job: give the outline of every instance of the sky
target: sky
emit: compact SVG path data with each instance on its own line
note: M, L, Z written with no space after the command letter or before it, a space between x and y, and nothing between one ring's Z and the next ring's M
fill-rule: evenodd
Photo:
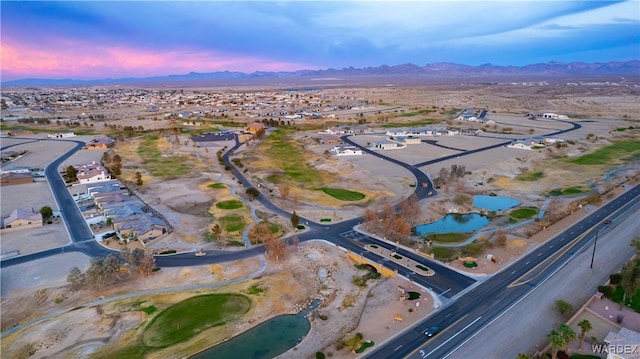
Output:
M194 72L235 71L245 72L362 67L411 63L421 66L429 63L448 62L471 65L490 63L498 65L521 65L553 61L568 62L597 62L640 60L640 0L622 1L508 1L281 1L228 1L64 1L58 2L1 0L0 5L0 80L5 81L27 78L72 79L93 79L158 76Z

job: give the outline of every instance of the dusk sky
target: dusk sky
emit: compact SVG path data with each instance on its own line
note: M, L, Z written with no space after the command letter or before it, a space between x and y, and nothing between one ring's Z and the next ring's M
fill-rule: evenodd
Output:
M152 76L229 70L242 72L361 67L410 63L421 65L437 62L449 62L473 65L483 64L516 65L554 61L608 62L640 59L640 1L494 1L416 1L412 2L348 1L221 2L213 1L185 2L150 1L136 2L69 2L9 1L1 0L1 81L27 78L59 78L90 79Z

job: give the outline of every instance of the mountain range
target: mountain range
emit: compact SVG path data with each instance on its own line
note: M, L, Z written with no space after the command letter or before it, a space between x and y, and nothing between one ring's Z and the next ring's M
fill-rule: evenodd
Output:
M571 63L553 62L532 64L521 66L504 66L489 64L474 66L444 62L428 64L421 66L409 63L392 66L384 65L376 67L355 68L351 67L339 69L303 70L288 72L256 72L250 73L223 71L202 73L192 72L187 74L134 78L104 79L92 80L62 79L45 79L31 78L7 81L2 82L2 86L54 86L71 85L76 86L99 85L136 84L171 84L195 82L211 82L215 83L234 82L241 80L249 82L253 79L272 80L298 79L319 80L336 80L341 79L375 77L381 78L390 77L410 77L414 80L419 79L497 79L541 79L550 80L569 77L585 79L590 78L640 76L640 59L631 61L598 63L570 62Z

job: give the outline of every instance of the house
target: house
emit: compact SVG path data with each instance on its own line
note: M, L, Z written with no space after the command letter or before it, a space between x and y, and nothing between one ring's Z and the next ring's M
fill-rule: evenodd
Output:
M401 142L408 145L411 144L419 144L421 143L421 139L418 137L410 136L406 136L408 137L400 137L396 138Z
M507 145L508 148L523 149L528 150L532 150L533 148L531 144L521 140L517 140Z
M11 172L7 173L2 173L0 177L0 185L13 185L30 183L34 183L33 176L29 173L18 173Z
M219 132L210 132L191 136L191 139L197 147L222 147L225 145L220 142L235 140L236 135L233 133L225 131Z
M76 136L75 133L71 132L68 132L64 133L60 133L50 134L46 137L51 138L65 138L74 137Z
M328 145L332 145L339 144L341 141L339 137L335 135L332 135L324 133L318 133L312 138L318 141L318 143Z
M375 147L384 150L389 150L398 149L406 147L406 146L401 144L397 142L387 140L383 140L375 143Z
M122 237L128 237L133 236L144 243L156 238L161 235L166 233L168 228L165 222L156 217L146 214L139 214L115 220L113 222L114 229L120 233Z
M337 126L325 130L324 133L335 135L354 134L354 132L350 127L344 126Z
M12 211L10 215L2 221L2 229L15 228L28 228L42 226L43 224L42 215L32 210L22 209L19 208Z
M354 146L334 146L330 151L333 155L338 156L346 156L361 155L363 154L362 150Z
M607 344L604 349L607 349L607 359L640 359L640 352L639 348L640 342L640 333L639 333L623 327L617 332L609 332L603 341Z
M14 129L10 130L6 133L10 136L22 136L30 134L33 134L33 132L28 130L18 129Z
M97 194L111 192L115 191L119 191L121 190L120 183L117 181L110 181L112 182L101 183L100 185L92 186L87 186L87 195L92 196L96 195Z
M410 133L407 130L403 129L396 129L392 130L389 130L384 134L390 137L397 137L406 136Z
M73 165L78 170L77 177L80 184L84 184L102 182L111 180L111 177L105 167L93 160L90 164Z
M543 141L544 144L549 145L557 143L563 143L564 141L565 140L553 137L544 137L542 141Z
M254 133L258 132L262 130L265 130L265 126L263 123L257 122L253 122L247 125L247 131Z
M91 150L105 149L108 149L110 145L111 145L113 141L112 140L100 139L94 139L89 141L88 141L85 147L83 148Z

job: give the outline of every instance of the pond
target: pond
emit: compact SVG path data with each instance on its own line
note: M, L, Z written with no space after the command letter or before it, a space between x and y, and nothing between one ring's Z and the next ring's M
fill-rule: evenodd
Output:
M431 233L442 233L465 232L471 232L481 228L489 224L489 219L485 216L475 213L469 214L448 214L443 218L435 222L416 226L415 230L416 234L420 236Z
M209 359L213 358L220 359L252 358L256 359L267 358L273 358L289 350L298 344L309 331L311 326L309 320L305 317L309 312L319 306L320 300L315 300L310 307L295 315L282 315L274 317L227 341L210 348L191 357L191 359Z
M506 210L513 207L520 205L520 202L514 198L501 196L475 195L473 198L473 205L478 208L486 209L492 211L497 211Z

